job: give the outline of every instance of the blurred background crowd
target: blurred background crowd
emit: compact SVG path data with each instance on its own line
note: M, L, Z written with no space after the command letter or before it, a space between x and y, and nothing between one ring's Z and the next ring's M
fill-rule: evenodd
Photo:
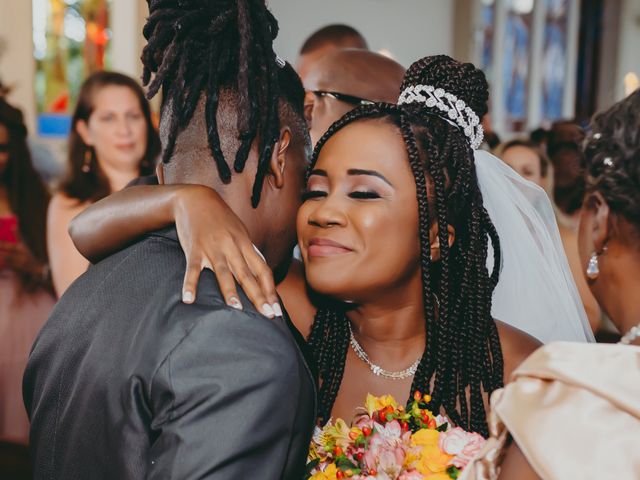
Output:
M374 100L394 101L405 67L422 56L443 53L482 67L491 85L490 113L484 118L485 147L523 176L545 189L554 203L563 244L591 325L599 341L612 342L619 338L589 290L578 254L578 224L585 191L585 157L581 149L590 117L638 89L640 70L640 0L304 0L270 0L268 4L281 24L276 46L279 55L296 66L310 97L308 119L314 143L333 120L363 102ZM145 0L0 0L0 441L25 445L29 433L21 396L22 373L32 341L61 294L89 265L76 250L67 232L70 220L92 203L153 172L161 146L156 132L159 103L149 104L139 83L142 68L138 58L144 44L141 31L148 10ZM353 48L372 52L353 54ZM323 103L325 96L338 101Z

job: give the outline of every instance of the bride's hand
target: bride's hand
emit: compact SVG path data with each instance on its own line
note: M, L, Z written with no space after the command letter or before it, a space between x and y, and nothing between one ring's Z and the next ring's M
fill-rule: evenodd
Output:
M242 287L246 295L259 311L270 318L275 314L282 315L271 270L257 251L250 239L245 226L213 189L204 186L188 185L180 189L173 207L177 233L186 258L187 267L184 279L182 296L185 303L193 303L201 271L206 268L213 270L218 281L225 302L233 308L242 309L234 278Z

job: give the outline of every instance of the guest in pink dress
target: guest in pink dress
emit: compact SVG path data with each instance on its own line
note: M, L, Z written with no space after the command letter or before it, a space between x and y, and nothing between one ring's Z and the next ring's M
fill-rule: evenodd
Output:
M26 444L28 440L29 426L22 400L22 377L31 346L39 330L48 317L55 303L48 273L45 228L49 194L33 167L26 141L26 132L21 113L0 97L0 440Z

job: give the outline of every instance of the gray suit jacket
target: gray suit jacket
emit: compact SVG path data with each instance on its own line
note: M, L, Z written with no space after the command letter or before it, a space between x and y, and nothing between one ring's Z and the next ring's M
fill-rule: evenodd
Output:
M195 305L184 305L179 298L186 263L173 228L154 234L91 267L64 295L35 342L24 376L24 401L31 420L31 455L36 479L282 479L298 479L302 476L315 416L315 383L286 319L269 320L257 313L243 295L244 312L226 307L212 272L203 272Z

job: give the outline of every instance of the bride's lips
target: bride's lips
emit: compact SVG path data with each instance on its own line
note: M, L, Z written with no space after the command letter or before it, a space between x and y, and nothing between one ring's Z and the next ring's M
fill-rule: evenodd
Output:
M308 246L308 255L311 257L326 257L344 254L351 253L353 250L339 243L326 238L316 238L318 237L310 239Z

